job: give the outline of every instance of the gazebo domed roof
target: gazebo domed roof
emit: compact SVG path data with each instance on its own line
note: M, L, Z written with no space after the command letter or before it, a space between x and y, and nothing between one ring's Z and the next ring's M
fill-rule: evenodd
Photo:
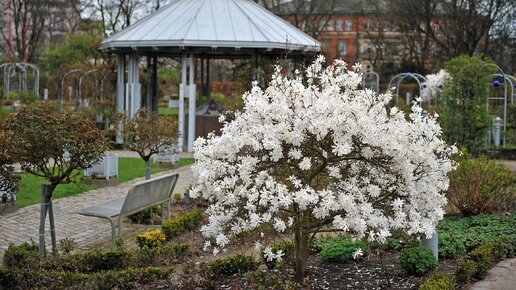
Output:
M249 0L178 0L173 2L134 24L113 35L102 42L100 49L108 51L141 50L139 49L172 53L182 51L186 48L191 49L237 51L251 49L259 49L270 52L275 51L320 51L320 43L292 25L254 2Z

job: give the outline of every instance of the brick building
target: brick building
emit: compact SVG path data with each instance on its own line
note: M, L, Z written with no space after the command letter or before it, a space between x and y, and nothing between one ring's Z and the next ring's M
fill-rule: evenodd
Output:
M362 63L365 68L376 71L385 76L400 71L411 71L417 62L417 58L421 53L421 40L410 39L409 33L403 33L393 17L388 15L385 1L351 0L338 0L332 1L314 0L310 9L310 13L306 13L306 8L295 7L295 1L284 3L276 8L276 13L291 23L312 36L321 42L322 52L330 59L339 58L344 60L351 65L357 62ZM429 56L420 66L428 69L431 65L440 66L440 63L430 63L431 58ZM435 49L430 42L429 52L436 53ZM317 2L329 4L317 6Z

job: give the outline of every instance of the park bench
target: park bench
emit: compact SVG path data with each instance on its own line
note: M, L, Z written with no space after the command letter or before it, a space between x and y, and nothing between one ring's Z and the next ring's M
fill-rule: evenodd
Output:
M178 177L178 173L173 173L136 183L130 188L126 196L108 201L92 206L81 209L78 213L82 215L108 219L111 223L112 235L112 241L114 245L117 235L118 228L118 236L121 236L122 218L123 218L153 206L163 204L162 209L162 222L167 212L167 218L171 218L169 213L171 196L177 182Z

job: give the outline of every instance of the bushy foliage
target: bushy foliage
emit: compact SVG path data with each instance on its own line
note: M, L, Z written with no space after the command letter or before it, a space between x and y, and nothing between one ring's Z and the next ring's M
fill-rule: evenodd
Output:
M33 261L38 259L38 246L33 241L30 243L24 242L19 245L9 244L7 249L5 250L3 258L3 264L7 267L15 268L22 267L35 263Z
M131 255L127 250L119 249L117 250L104 252L99 250L95 250L88 252L86 252L80 255L80 266L82 270L87 272L91 271L110 270L123 268L128 264L128 260Z
M13 145L10 139L8 132L2 130L2 125L0 125L0 190L5 194L0 196L0 204L3 204L15 201L15 195L19 185L21 178L19 174L16 170L13 165L15 162L12 155L12 151L10 150ZM2 124L1 119L0 124Z
M468 151L473 152L481 148L491 124L491 119L488 113L486 105L488 100L491 78L491 74L496 73L496 68L490 65L490 62L475 56L471 57L467 56L460 56L449 60L445 64L445 69L451 75L446 80L441 96L439 114L440 112L444 135L448 142L452 143L456 143L461 147L466 147Z
M459 166L457 170L453 171L449 174L450 184L448 191L448 200L465 216L470 216L482 213L496 213L508 211L511 206L516 202L516 175L508 169L502 164L483 156L475 159L468 154L459 159Z
M443 207L446 202L443 192L448 186L447 173L454 167L448 157L457 150L440 139L440 127L433 116L423 116L421 108L414 104L411 115L407 116L396 108L386 109L391 94L377 95L373 91L358 89L362 81L359 64L350 72L345 63L337 59L331 67L323 68L324 58L320 57L306 71L306 78L297 73L293 79L285 75L278 66L268 88L262 91L256 82L250 91L243 96L245 104L243 111L235 113L235 120L225 124L221 135L206 139L200 138L195 142L195 157L197 161L193 168L198 180L191 193L194 198L200 196L212 203L206 212L210 215L209 223L202 228L203 236L214 239L216 244L206 243L206 248L212 246L215 253L228 244L231 239L243 232L251 231L264 224L273 225L276 232L280 233L291 230L295 232L296 280L302 280L309 251L309 237L312 231L324 226L334 227L356 237L384 241L392 230L402 230L412 234L432 235L436 222L444 216Z
M128 218L134 222L139 223L150 224L154 224L154 219L158 217L161 219L162 208L160 205L156 205L131 215Z
M58 184L75 182L82 173L79 169L85 169L100 161L104 153L108 148L108 142L97 128L95 124L79 112L71 111L49 102L40 102L27 106L22 107L19 112L11 115L4 127L10 137L10 142L14 143L12 154L16 162L20 164L22 170L37 176L43 177L51 183L54 187ZM49 191L48 201L53 193ZM69 157L65 158L65 152L69 153Z
M432 269L438 267L438 263L437 259L433 254L431 250L425 248L419 247L412 248L408 248L404 250L400 253L399 262L400 275L405 276L413 275L420 276Z
M0 287L7 289L106 289L131 289L144 287L145 288L154 288L157 286L151 286L157 281L167 278L173 270L173 268L162 267L158 268L154 267L147 267L145 268L129 268L121 270L111 270L92 273L87 273L63 271L51 271L43 270L39 271L0 269Z
M514 243L509 243L505 240L495 239L481 244L459 260L457 264L456 277L457 281L462 284L467 284L474 278L480 279L484 278L491 267L503 257L514 250Z
M178 150L177 145L179 135L177 121L173 120L171 116L160 116L159 119L157 114L141 108L134 116L128 116L124 114L119 116L118 128L121 132L122 139L125 147L129 150L137 152L144 161L150 160L151 156L155 154L164 152L171 153Z
M213 274L217 276L224 275L228 276L236 274L242 274L251 271L256 270L258 264L254 257L242 254L238 254L233 256L221 259L217 259L210 262L209 265L210 270Z
M444 274L440 273L435 273L425 282L420 285L419 289L422 290L452 290L456 289L456 285L454 281Z
M358 258L363 255L367 255L368 249L366 245L363 241L359 240L354 241L348 237L344 236L339 236L327 242L323 247L320 253L321 258L326 261L344 263L350 260Z
M76 249L78 244L77 243L74 238L64 238L60 240L59 241L57 245L59 252L60 252L64 254L69 254Z
M456 237L451 233L445 232L447 233L438 233L438 253L439 257L452 258L458 255L465 254L466 250L464 243L460 238Z
M199 225L203 218L203 215L201 211L197 209L191 211L174 217L170 220L163 223L162 228L167 240L169 240L179 235L187 230L191 230L195 229Z
M141 248L146 247L151 248L155 248L161 246L162 243L166 241L165 235L161 230L157 229L157 230L150 231L142 233L137 235L136 238L137 245Z
M516 241L516 231L514 231L514 226L516 223L516 215L510 215L506 216L498 215L489 215L481 214L481 215L464 218L445 218L439 225L439 232L443 235L447 235L457 243L462 243L465 247L467 251L469 251L483 243L497 239L502 238L508 241Z

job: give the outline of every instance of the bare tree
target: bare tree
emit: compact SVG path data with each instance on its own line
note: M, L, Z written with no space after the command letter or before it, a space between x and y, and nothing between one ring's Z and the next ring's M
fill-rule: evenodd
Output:
M84 9L83 17L100 21L102 26L102 30L105 36L118 31L130 25L134 19L135 15L139 8L143 3L142 1L132 0L82 0Z
M410 38L416 33L422 47L422 53L428 54L430 39L439 50L439 54L445 59L463 54L472 55L476 53L487 54L489 48L490 32L496 23L503 21L508 14L516 8L516 1L510 0L389 0L389 12L397 16L401 30Z
M315 0L311 1L301 0L294 0L284 3L286 1L276 0L255 0L267 9L281 16L291 20L296 27L315 38L330 25L331 18L334 14L334 10L337 0Z
M43 33L45 26L45 22L55 1L41 0L9 0L6 5L6 11L12 20L7 29L2 29L2 52L10 56L22 59L26 62L35 62L40 52L40 47L44 37Z

